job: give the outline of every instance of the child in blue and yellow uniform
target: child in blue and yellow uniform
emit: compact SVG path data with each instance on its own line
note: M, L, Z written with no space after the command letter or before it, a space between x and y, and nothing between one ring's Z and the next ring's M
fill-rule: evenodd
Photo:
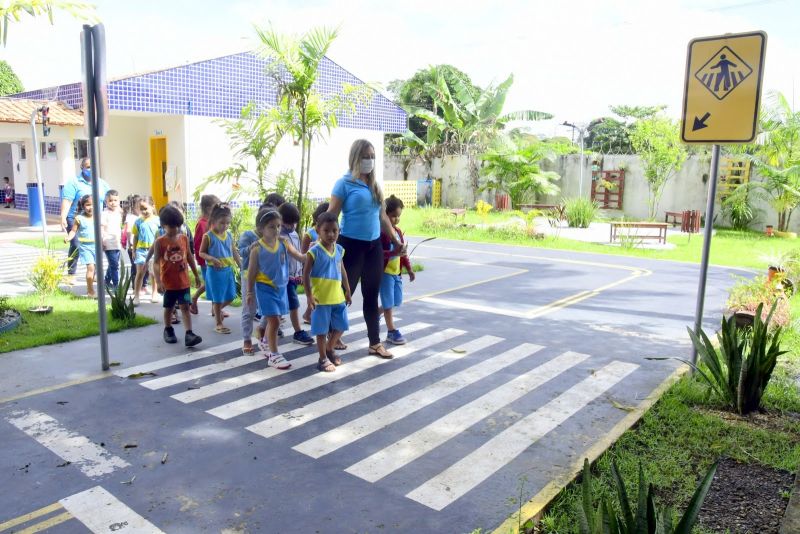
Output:
M346 306L351 304L351 294L346 272L342 262L344 251L343 247L336 243L339 233L338 217L331 213L326 212L319 215L317 223L318 242L307 252L303 277L308 306L311 310L311 332L316 338L319 353L318 370L326 372L335 371L335 367L342 364L341 358L335 353L335 349L343 334L349 327Z
M153 197L141 197L139 203L139 210L140 216L135 222L132 230L134 255L134 263L136 267L136 277L134 285L134 293L133 304L139 306L139 295L141 291L144 277L146 272L152 272L152 268L146 258L151 247L156 239L159 226L159 220L155 213ZM157 284L153 281L151 301L157 303Z
M401 254L393 243L389 235L382 231L381 241L384 252L384 272L382 276L380 291L381 303L388 331L386 341L396 345L401 345L407 342L400 332L394 325L393 318L393 308L397 308L402 304L403 296L402 270L404 266L412 283L416 279L408 256ZM397 226L404 208L402 200L392 195L385 201L385 210L400 243L404 243L403 234Z
M303 235L300 246L301 253L306 254L311 247L318 241L318 235L316 230L317 220L320 214L328 211L329 205L329 201L324 201L319 204L312 215L312 224ZM311 309L307 307L302 317L305 324L310 324Z
M205 283L207 296L212 303L212 311L216 321L215 332L228 335L232 331L223 324L223 309L233 301L236 296L235 276L233 266L241 266L238 250L233 246L232 234L228 229L233 215L227 204L220 203L215 205L210 214L209 221L209 230L202 238L199 254L206 262L207 266Z
M304 256L287 241L280 238L282 220L279 211L270 205L259 210L256 219L256 229L260 237L257 246L251 247L248 270L247 287L247 306L257 301L259 312L267 320L266 339L260 339L259 347L265 351L269 366L282 370L290 368L291 364L277 351L277 334L281 316L289 312L287 289L289 278L289 255L300 261Z
M65 243L71 241L77 234L78 242L78 262L83 265L86 265L86 273L87 295L90 298L96 298L94 284L96 263L95 246L95 234L92 216L92 211L93 207L92 200L90 195L85 195L80 198L78 206L78 212L75 217L73 226L69 233L64 240Z

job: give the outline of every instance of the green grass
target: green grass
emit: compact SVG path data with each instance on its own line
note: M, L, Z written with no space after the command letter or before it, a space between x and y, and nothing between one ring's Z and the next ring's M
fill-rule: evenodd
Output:
M22 322L18 328L0 335L0 353L75 340L99 334L99 320L97 314L97 301L75 296L68 293L60 293L47 299L47 305L53 306L53 312L46 315L31 314L27 309L39 305L39 297L32 295L13 297L8 298L8 305L22 313ZM111 318L109 312L108 319L108 331L115 332L128 328L145 326L157 323L152 318L137 314L132 325L127 325Z
M559 237L531 238L522 230L514 228L477 228L473 225L496 225L510 219L513 215L509 213L490 213L484 221L474 210L467 211L464 220L460 217L456 220L448 209L404 209L400 226L408 235L423 236L434 236L439 238L520 245L536 248L544 248L604 254L629 256L662 260L670 260L699 263L701 258L703 238L702 234L669 236L668 241L676 247L670 250L644 249L632 247L622 247L571 240ZM712 240L710 262L715 265L763 269L767 267L764 257L771 256L800 247L800 241L773 237L769 238L761 233L749 231L744 232L718 228ZM468 226L457 226L463 223Z
M64 243L63 238L63 234L54 235L48 236L48 242L51 249L58 250L68 250L69 246L69 243ZM15 243L43 249L47 248L44 244L44 240L40 238L36 239L18 239L14 241Z

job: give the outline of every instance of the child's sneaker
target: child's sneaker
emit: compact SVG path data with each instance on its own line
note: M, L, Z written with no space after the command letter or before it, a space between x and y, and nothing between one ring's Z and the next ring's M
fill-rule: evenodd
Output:
M278 328L277 333L277 337L279 338L283 338L284 336L284 334L281 328Z
M391 330L387 332L387 337L386 341L392 344L397 345L402 345L406 343L406 339L402 335L398 329L394 329L396 330Z
M258 347L260 351L264 352L268 358L270 353L268 341L264 338L262 338L258 340Z
M185 334L185 346L192 347L202 342L202 338L191 331L187 331Z
M165 327L163 334L164 342L172 344L177 343L177 338L174 331L174 328L170 327Z
M280 370L285 370L290 368L291 364L279 353L268 353L268 366L276 368Z
M138 307L140 304L140 298L138 294L133 297L133 303L134 307Z
M293 342L298 344L305 345L310 345L314 343L314 339L304 330L299 331L294 333L293 338Z

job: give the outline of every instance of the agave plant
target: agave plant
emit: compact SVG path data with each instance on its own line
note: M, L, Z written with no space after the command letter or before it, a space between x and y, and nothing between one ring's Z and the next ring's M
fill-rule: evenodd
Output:
M612 472L619 501L620 514L619 516L608 498L601 499L597 510L594 509L591 489L592 478L588 459L585 459L581 486L582 500L578 508L579 532L583 534L690 534L699 514L703 502L710 488L717 466L717 462L710 468L697 488L677 525L675 525L674 511L669 507L660 507L655 502L653 485L646 483L643 469L640 462L639 469L638 497L635 505L629 498L626 486L619 472L616 462L612 462Z
M111 317L115 319L129 323L133 320L136 315L134 308L132 297L127 296L129 291L132 279L130 272L124 265L120 265L120 280L116 287L107 286L107 290L111 297Z

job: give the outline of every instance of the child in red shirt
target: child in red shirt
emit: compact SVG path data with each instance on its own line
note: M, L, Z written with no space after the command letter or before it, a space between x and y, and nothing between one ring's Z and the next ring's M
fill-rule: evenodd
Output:
M197 345L202 341L201 337L193 333L189 308L191 301L190 285L187 266L193 271L196 286L200 287L200 279L192 253L188 236L179 232L184 220L182 212L172 205L167 205L159 212L160 224L165 233L155 241L153 247L155 280L164 290L163 302L165 326L163 336L166 343L178 343L172 324L172 313L176 304L180 307L185 327L185 345L189 347Z
M201 217L197 222L194 231L194 236L193 251L198 265L200 266L203 277L194 294L191 299L190 311L194 314L198 314L198 309L197 304L198 300L203 294L205 290L206 262L200 255L200 248L203 237L208 232L208 219L212 209L217 204L221 202L217 196L213 195L202 195L200 203Z

